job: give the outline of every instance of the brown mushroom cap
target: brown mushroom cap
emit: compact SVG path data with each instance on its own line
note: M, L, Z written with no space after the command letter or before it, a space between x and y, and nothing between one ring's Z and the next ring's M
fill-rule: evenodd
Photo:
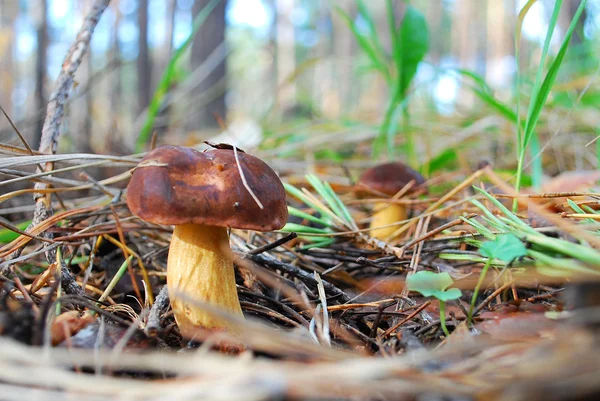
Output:
M156 149L146 155L133 173L127 192L127 203L132 213L144 220L157 224L178 225L190 223L262 231L268 231L284 227L288 217L285 191L281 182L275 172L263 161L239 150L237 152L239 162L248 186L264 206L262 210L243 184L233 150L229 149L214 149L203 152L188 148L175 146L165 146Z
M413 190L425 183L424 177L419 173L403 163L399 162L391 162L378 165L367 170L362 174L357 182L357 189L369 189L392 196L406 186L410 181L415 180L412 189Z

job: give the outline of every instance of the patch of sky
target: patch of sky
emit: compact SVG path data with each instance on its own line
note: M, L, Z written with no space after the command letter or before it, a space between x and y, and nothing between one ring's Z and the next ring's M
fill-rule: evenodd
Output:
M25 15L21 14L17 16L15 21L16 45L14 56L17 61L24 61L32 55L37 46L37 41L36 32L29 18Z
M133 13L137 10L137 1L135 0L120 0L118 4L120 12L125 16L129 15Z
M309 15L307 9L299 7L295 7L290 14L290 21L296 26L302 26L307 23L309 19Z
M139 31L138 30L137 24L134 18L131 16L121 22L118 32L122 58L126 61L132 61L137 57L138 53L138 43L137 45Z
M58 76L60 72L62 64L69 48L69 46L67 43L59 42L50 43L47 50L47 72L51 80L54 81Z
M440 72L435 83L432 87L433 92L433 96L436 101L436 105L440 113L446 115L451 115L455 110L455 102L458 94L459 86L458 80L455 74L451 72L445 72L446 68L456 68L456 60L450 57L442 59L441 63Z
M26 111L26 104L28 97L28 95L32 93L34 89L32 80L26 77L16 80L15 85L11 94L11 98L13 114L13 119L19 119L23 118Z
M522 28L522 33L523 37L542 46L544 42L549 23L548 18L553 9L547 10L543 2L537 2L532 5L523 21ZM557 24L555 35L552 36L551 44L554 45L560 43L560 35L557 35L559 28ZM526 4L528 0L518 0L516 12L518 13Z
M155 48L164 45L167 36L165 31L166 29L166 22L165 18L168 18L167 2L163 0L150 0L148 3L148 40L150 48Z
M114 24L115 16L113 10L108 7L104 12L98 23L91 40L91 50L93 56L98 54L107 52L109 50L111 43L112 32L112 28Z
M358 33L364 36L369 36L370 33L368 24L364 17L360 14L358 14L355 19L355 26Z
M191 10L193 6L194 0L177 0L177 6L180 10L185 11L191 11Z
M593 39L597 35L600 28L600 1L594 1L592 2L588 2L588 6L587 10L588 12L588 16L584 24L584 35L586 39Z
M56 25L64 24L66 21L70 11L73 7L70 0L55 0L49 2L48 15L49 21Z
M192 17L189 10L184 10L180 9L176 11L174 28L173 37L173 43L176 48L180 47L185 41L187 39L191 32Z
M302 45L307 48L314 47L319 41L319 37L318 33L313 30L309 29L303 29L298 32L297 37L297 41Z
M267 7L263 0L230 0L226 14L226 18L228 25L252 28L257 36L262 37L267 37L270 32L270 28L274 20L274 14L271 7Z

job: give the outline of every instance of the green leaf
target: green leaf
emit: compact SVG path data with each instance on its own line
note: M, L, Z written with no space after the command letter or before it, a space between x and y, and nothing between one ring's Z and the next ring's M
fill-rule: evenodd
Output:
M9 243L14 240L18 238L21 234L18 233L7 228L3 229L0 229L0 243ZM23 231L24 230L28 227L31 222L32 221L28 220L14 225L19 229Z
M407 277L406 281L407 287L410 291L416 291L427 297L431 296L443 301L453 300L459 298L462 294L461 290L456 288L445 290L454 283L449 274L445 272L441 273L437 273L426 271L420 271Z
M324 234L330 234L331 231L324 229L313 227L306 226L294 223L290 223L288 222L280 231L291 232L303 233Z
M433 296L439 300L444 302L457 299L461 297L462 296L462 292L460 289L456 288L451 288L444 291L439 291L434 295Z
M325 219L314 216L310 214L297 209L291 206L288 206L288 211L291 216L293 216L301 218L312 222L318 224L322 225L326 227L332 227L331 222Z
M408 6L400 27L397 38L394 42L394 59L398 74L399 84L398 89L403 99L417 70L418 65L423 59L428 50L429 44L429 34L425 16L412 6Z
M483 243L479 250L482 255L492 259L498 259L508 263L517 258L522 257L527 255L527 249L521 240L513 234L502 234L496 236L496 239L492 241L487 241Z
M450 170L452 167L457 165L458 155L455 148L446 148L440 153L432 158L426 163L425 163L421 169L422 174L424 172L429 175L437 171L444 170Z

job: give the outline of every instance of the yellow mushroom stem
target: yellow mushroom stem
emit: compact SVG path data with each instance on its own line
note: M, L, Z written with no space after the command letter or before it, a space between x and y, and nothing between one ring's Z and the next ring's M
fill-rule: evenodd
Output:
M382 227L391 224L407 219L407 213L405 205L393 203L376 203L374 206L374 213L370 225L370 236L383 240L387 239L390 236L400 227L397 225L386 227Z
M229 244L227 228L194 224L176 225L173 234L168 257L167 272L167 282L170 299L175 318L183 337L192 339L198 328L222 330L228 329L227 321L212 314L189 300L197 300L218 307L231 314L243 317L236 289L234 269ZM185 294L187 299L182 298L179 294Z

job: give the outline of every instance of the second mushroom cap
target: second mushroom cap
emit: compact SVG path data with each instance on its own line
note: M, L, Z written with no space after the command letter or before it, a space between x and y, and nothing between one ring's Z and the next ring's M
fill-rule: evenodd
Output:
M368 189L388 195L392 196L405 187L409 182L414 181L413 187L410 189L413 190L425 183L424 177L419 173L402 162L391 162L378 165L367 170L361 175L357 183L358 188Z

